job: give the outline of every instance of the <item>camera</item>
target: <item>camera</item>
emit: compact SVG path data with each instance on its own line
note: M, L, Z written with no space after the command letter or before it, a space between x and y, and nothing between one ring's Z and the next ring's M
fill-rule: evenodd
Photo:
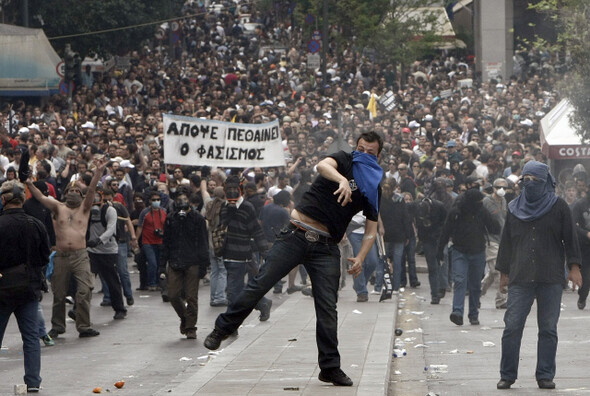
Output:
M159 237L162 238L164 235L164 233L162 229L157 228L154 230L154 234Z

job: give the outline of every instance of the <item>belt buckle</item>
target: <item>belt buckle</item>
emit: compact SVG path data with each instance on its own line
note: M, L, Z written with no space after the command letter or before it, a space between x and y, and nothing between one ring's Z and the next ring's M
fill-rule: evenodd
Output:
M307 241L314 243L314 242L318 242L319 238L319 234L316 232L311 230L307 230L306 232L305 230L305 237Z

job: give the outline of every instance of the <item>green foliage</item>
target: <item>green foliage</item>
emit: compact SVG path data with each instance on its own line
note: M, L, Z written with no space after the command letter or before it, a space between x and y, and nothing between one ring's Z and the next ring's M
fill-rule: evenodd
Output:
M440 42L441 38L436 36L434 32L438 24L435 13L425 10L418 13L412 11L418 8L442 5L440 0L298 0L294 13L297 25L303 26L303 37L309 37L311 31L322 27L323 1L327 1L328 11L328 21L334 39L341 43L353 45L358 49L365 48L376 53L377 60L383 63L408 64L415 59L420 58L431 52L436 42ZM263 12L272 12L263 6L268 5L269 0L256 0L257 9ZM310 25L305 24L304 19L307 14L313 15L318 23Z
M561 89L571 102L574 108L570 122L584 141L590 141L590 32L590 3L586 0L543 0L529 6L530 8L549 15L559 30L558 40L552 48L558 51L563 56L570 57L569 68L567 73L561 84ZM546 44L537 41L536 46Z
M161 20L176 15L180 15L181 0L83 0L29 0L30 15L41 15L44 25L40 26L38 18L32 18L31 27L42 27L48 38L114 29ZM66 43L71 43L72 50L80 53L82 57L89 54L98 54L99 56L120 55L139 47L142 41L153 36L158 26L154 25L141 27L56 40L51 40L54 47L59 50L63 49Z

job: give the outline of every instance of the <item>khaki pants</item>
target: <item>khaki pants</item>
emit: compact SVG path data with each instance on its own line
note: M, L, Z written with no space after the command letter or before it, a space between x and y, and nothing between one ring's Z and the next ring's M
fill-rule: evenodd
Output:
M52 329L62 334L66 330L65 319L66 312L65 301L66 296L71 277L76 280L77 290L75 298L76 306L76 329L80 332L87 330L91 328L90 315L90 304L92 296L93 284L93 279L90 268L89 258L86 249L81 249L74 251L58 251L55 256L54 261L54 271L51 280L51 285L54 298L53 302L52 319Z
M486 262L488 270L482 281L482 296L486 294L487 291L493 284L498 283L495 301L496 308L499 308L506 304L507 300L507 290L500 290L499 286L500 272L495 269L496 261L500 244L490 241L486 249Z

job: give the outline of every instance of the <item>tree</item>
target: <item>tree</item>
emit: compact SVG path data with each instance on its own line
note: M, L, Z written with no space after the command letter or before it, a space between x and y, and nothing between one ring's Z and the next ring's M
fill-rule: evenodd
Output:
M588 27L590 23L590 5L587 0L543 0L529 6L533 9L546 14L554 21L558 30L558 37L554 47L563 57L568 58L568 70L559 88L571 102L574 109L570 122L584 142L590 142L590 31ZM547 45L542 40L540 44Z
M70 43L73 51L78 52L83 57L89 54L96 54L100 56L121 55L139 47L144 40L153 37L158 25L150 25L87 35L82 34L126 27L153 22L175 16L180 16L183 0L104 0L98 1L92 0L29 0L30 27L43 29L57 51L62 51L66 43ZM78 36L52 40L53 37L76 35Z
M323 1L327 1L329 23L334 40L346 44L353 44L358 48L366 48L367 52L376 54L376 61L383 63L390 63L406 65L428 54L442 38L435 35L440 24L436 10L431 7L444 5L440 0L299 0L294 12L298 25L304 27L304 37L309 37L311 30L315 30L322 25L321 21ZM307 25L304 21L307 14L315 16L317 24ZM268 5L271 0L257 0L258 9L262 10L270 8L262 5Z

